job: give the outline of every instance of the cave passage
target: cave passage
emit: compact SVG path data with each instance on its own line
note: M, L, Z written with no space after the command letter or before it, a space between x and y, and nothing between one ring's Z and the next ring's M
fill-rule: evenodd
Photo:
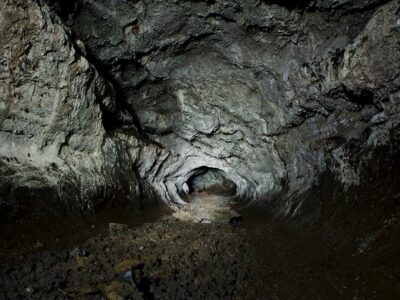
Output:
M189 190L189 194L198 193L204 192L208 194L212 194L224 196L235 196L237 191L237 187L235 183L230 180L224 172L220 170L215 168L205 167L200 167L194 171L194 174L188 179L187 183Z
M0 0L0 299L65 299L110 300L129 299L152 300L164 299L185 300L210 299L235 300L400 299L400 0L157 0Z

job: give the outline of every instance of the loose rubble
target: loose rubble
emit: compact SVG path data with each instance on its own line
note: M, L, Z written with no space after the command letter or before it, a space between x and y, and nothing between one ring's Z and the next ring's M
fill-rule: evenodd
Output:
M158 222L145 224L135 229L127 229L123 226L124 230L104 237L93 238L82 245L69 251L41 253L28 258L0 263L0 298L5 299L25 298L36 299L113 299L254 299L257 283L257 265L254 252L244 234L244 229L226 224L207 224L185 223L171 217L166 217Z

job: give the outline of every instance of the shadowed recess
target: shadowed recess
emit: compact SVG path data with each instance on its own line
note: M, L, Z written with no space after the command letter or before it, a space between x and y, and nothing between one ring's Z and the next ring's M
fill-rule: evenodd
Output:
M202 167L197 169L195 173L191 176L187 182L189 189L189 193L195 193L206 192L210 194L224 195L229 196L235 196L237 188L235 184L228 178L224 172L218 169L206 167Z

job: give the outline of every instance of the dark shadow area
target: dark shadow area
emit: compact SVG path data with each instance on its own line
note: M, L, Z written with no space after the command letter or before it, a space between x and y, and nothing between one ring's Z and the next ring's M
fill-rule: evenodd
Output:
M312 0L301 0L297 1L293 0L264 0L263 2L268 5L275 4L281 6L283 6L289 9L295 9L306 8L311 4Z
M356 104L360 106L370 105L374 105L374 98L375 96L373 92L369 90L365 89L359 90L352 90L347 87L348 86L342 85L337 88L330 91L329 90L328 96L334 98L334 99L341 98L341 97L348 100L348 101Z
M18 211L11 214L3 208L0 218L0 235L2 238L2 242L0 246L0 262L4 260L21 256L22 257L36 253L51 250L57 251L76 246L95 236L108 234L108 227L110 223L119 223L128 225L131 227L139 226L147 222L153 222L165 215L169 214L171 211L166 205L160 204L156 206L149 206L139 209L129 206L109 203L99 210L95 212L91 212L81 216L66 215L47 206L41 202L31 203L26 203Z
M66 20L67 20L70 15L76 11L78 5L78 1L74 0L69 0L65 1L61 0L47 0L45 1L53 11L57 13L58 16L65 21Z
M216 3L218 1L214 0L193 0L191 1L200 3L203 2L207 4L208 5L212 5Z
M345 143L341 142L335 147L342 147L346 153L352 153L349 162L357 171L359 178L359 184L345 186L333 172L325 172L310 190L285 202L278 198L266 209L257 208L241 211L252 238L266 260L276 263L274 278L277 280L282 299L370 299L372 294L377 299L398 299L400 295L400 279L399 275L400 265L400 204L399 200L400 194L400 132L398 128L391 132L390 137L391 142L387 145L372 149L365 148L368 131L362 139L353 139ZM334 169L335 162L332 158L329 169Z
M143 134L139 121L134 110L127 103L127 97L124 90L119 83L109 71L112 70L112 66L107 64L96 58L97 57L88 51L85 56L92 65L96 67L96 69L104 80L107 82L107 93L115 103L111 104L106 104L100 101L99 105L102 111L104 129L105 128L108 132L126 126L130 127L134 126L138 133ZM126 62L121 62L121 64L126 64ZM122 117L122 113L127 116ZM135 62L131 62L132 65Z
M374 102L374 93L368 90L353 91L345 88L344 91L345 94L350 101L361 105L372 105Z

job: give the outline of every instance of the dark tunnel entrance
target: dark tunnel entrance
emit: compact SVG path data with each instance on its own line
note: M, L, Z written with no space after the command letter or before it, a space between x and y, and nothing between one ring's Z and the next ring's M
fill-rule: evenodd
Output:
M205 167L200 168L196 169L195 173L188 179L187 184L189 188L189 194L205 192L209 194L212 194L228 196L236 196L237 187L235 183L225 175L227 174L220 169Z

